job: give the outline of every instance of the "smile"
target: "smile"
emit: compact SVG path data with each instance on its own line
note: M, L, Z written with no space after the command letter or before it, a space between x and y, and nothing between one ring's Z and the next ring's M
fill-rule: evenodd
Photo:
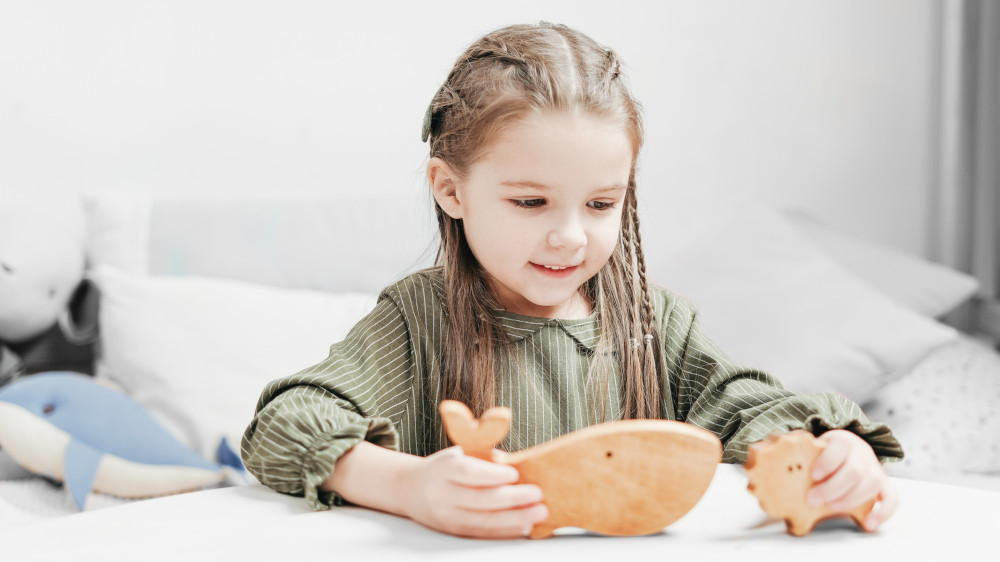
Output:
M564 277L568 276L576 270L578 266L558 266L542 265L534 263L530 263L534 268L541 273L547 276L554 277Z

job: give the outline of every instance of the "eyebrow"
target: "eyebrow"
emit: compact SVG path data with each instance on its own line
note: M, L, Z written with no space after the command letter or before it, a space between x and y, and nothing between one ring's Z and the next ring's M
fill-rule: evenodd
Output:
M548 185L528 180L519 180L517 181L505 181L501 182L501 185L517 188L547 190L551 188ZM623 184L615 184L599 188L595 191L599 192L614 191L627 189L627 185Z

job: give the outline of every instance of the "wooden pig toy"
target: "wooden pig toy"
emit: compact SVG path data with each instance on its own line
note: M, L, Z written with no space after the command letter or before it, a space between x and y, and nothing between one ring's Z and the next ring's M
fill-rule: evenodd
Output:
M532 527L530 538L550 537L555 529L566 526L578 527L606 535L639 535L655 533L682 517L698 502L709 486L722 453L721 442L713 433L686 423L662 420L629 420L603 423L572 432L537 446L509 454L493 451L509 431L510 411L506 408L490 408L477 421L465 404L445 399L439 407L447 435L469 455L514 466L520 473L519 483L532 483L541 487L550 518Z
M825 446L808 431L797 430L780 435L773 435L762 441L751 445L748 450L748 458L744 466L749 480L748 488L758 499L763 510L772 517L785 520L788 532L796 537L806 535L821 521L837 517L851 517L857 525L862 526L864 519L876 503L874 499L846 511L834 511L824 505L812 506L807 503L806 495L813 483L810 474L814 462Z

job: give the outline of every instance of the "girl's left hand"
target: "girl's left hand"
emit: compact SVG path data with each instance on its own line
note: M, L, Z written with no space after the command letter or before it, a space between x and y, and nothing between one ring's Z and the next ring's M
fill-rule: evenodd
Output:
M880 500L862 524L866 531L873 532L893 514L899 503L898 493L872 449L863 439L852 432L844 430L830 430L816 438L825 443L825 447L814 463L811 474L814 483L807 495L807 502L811 505L826 505L833 510L847 510L874 498Z

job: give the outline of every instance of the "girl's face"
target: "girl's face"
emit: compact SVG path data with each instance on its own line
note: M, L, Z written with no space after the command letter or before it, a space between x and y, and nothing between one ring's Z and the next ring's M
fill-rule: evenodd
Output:
M471 168L466 181L453 183L451 188L434 180L449 176L445 163L433 158L428 171L437 201L450 216L463 219L464 231L472 252L491 277L492 286L505 309L528 316L565 319L586 317L591 307L582 297L580 287L604 266L618 243L621 215L633 158L632 146L624 129L608 119L579 112L554 113L533 113L506 129Z

